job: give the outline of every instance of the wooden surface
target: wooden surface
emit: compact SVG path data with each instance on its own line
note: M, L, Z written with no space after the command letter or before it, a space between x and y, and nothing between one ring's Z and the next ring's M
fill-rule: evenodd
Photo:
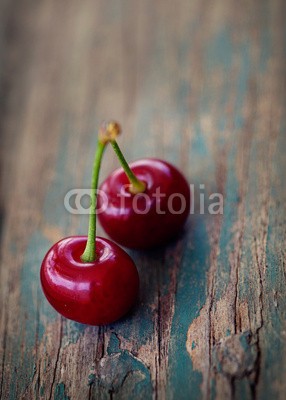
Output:
M285 26L286 4L284 0L252 1L216 0L146 1L2 0L0 8L1 138L1 252L0 387L1 399L282 399L286 397L286 369L285 172L286 168L285 123ZM64 236L87 233L87 217L68 214L63 205L64 194L71 188L88 187L98 125L105 118L117 118L125 129L120 141L129 160L147 156L158 156L176 164L195 186L196 213L191 215L185 232L179 240L165 248L146 253L131 252L140 272L141 289L139 302L131 314L113 325L100 328L84 326L61 318L49 305L43 295L39 281L39 270L42 258L52 244ZM199 193L204 193L206 209L212 192L224 194L224 215L200 215L198 208ZM101 174L102 179L118 165L110 149Z

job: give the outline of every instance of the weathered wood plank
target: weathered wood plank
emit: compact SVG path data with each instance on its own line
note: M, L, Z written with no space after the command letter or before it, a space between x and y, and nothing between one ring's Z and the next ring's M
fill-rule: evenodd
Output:
M244 2L225 1L150 1L41 1L26 0L20 3L3 1L1 5L1 49L5 55L1 73L2 128L1 149L2 172L0 205L2 214L0 324L1 398L86 399L128 398L191 399L252 399L285 398L285 301L286 192L284 174L286 165L285 152L285 7L283 0ZM140 271L141 289L139 303L126 318L108 327L87 327L61 318L46 302L39 284L39 268L43 256L52 243L65 235L86 234L88 218L68 215L63 206L64 195L71 187L88 187L98 124L103 119L111 117L122 121L125 133L120 140L129 159L155 155L169 160L180 167L195 186L195 209L183 236L167 247L144 253L130 252ZM200 194L205 194L205 210L210 203L207 196L214 192L224 193L224 215L200 214ZM118 165L110 150L105 161L102 178Z

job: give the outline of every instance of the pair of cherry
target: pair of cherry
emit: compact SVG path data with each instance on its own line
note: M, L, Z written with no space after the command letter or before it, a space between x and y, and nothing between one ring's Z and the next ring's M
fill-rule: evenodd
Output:
M139 288L139 277L135 264L129 255L115 243L110 240L96 236L96 210L102 210L98 215L102 226L108 235L118 243L128 248L147 249L166 243L180 231L188 216L190 207L190 191L186 179L174 166L162 160L148 158L139 160L128 165L116 141L121 127L115 122L110 122L100 127L91 183L91 204L88 236L77 236L64 238L52 246L43 260L40 274L43 291L51 305L61 314L67 318L90 325L103 325L113 322L123 316L131 307L136 299ZM122 167L113 172L102 184L100 188L105 196L97 196L98 179L101 162L105 147L110 143L118 157Z

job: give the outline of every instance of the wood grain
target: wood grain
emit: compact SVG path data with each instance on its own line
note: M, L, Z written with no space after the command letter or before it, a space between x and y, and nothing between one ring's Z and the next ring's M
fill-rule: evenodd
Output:
M285 26L286 4L284 0L242 1L133 1L25 0L21 2L2 0L0 7L1 173L0 214L1 218L0 399L201 399L284 399L286 395L286 288L285 254L286 248L285 67ZM60 317L45 300L39 284L39 270L42 258L52 243L66 235L83 234L87 231L87 217L71 215L64 209L63 197L70 188L88 187L98 126L101 120L110 118L121 120L124 130L120 142L129 160L147 156L156 156L168 159L184 171L190 183L194 184L195 211L181 237L169 246L145 253L131 252L140 272L141 290L137 306L127 317L113 325L99 328L80 325ZM224 195L224 215L200 214L199 199L204 194L206 212L210 203L209 195L215 191ZM118 165L109 150L102 173L102 179Z

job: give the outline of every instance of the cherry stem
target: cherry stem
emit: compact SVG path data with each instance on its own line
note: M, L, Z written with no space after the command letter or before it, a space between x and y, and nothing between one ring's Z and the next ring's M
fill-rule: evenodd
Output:
M146 187L146 184L138 179L129 166L119 147L119 146L115 139L111 140L110 141L110 142L118 158L120 163L126 174L130 182L130 186L129 191L133 194L141 193L145 191Z
M81 260L84 262L91 262L95 261L97 257L96 254L96 217L97 195L97 191L99 175L100 167L103 154L107 143L102 141L99 138L98 142L97 147L95 154L93 168L91 184L91 202L89 219L88 238L84 252L81 256Z

